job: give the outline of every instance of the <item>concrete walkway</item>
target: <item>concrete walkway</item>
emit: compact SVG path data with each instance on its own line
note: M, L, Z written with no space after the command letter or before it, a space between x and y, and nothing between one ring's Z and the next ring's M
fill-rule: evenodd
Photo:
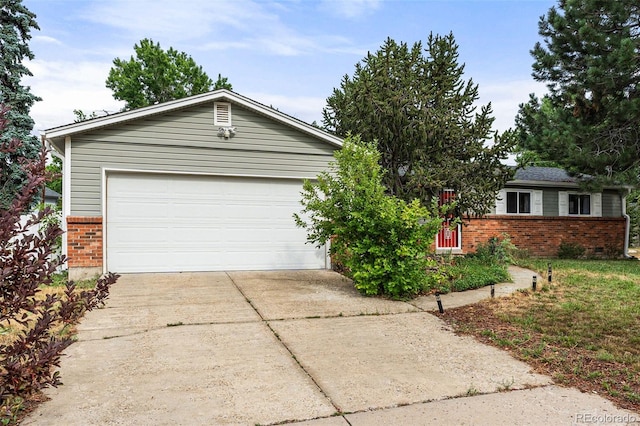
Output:
M292 271L124 275L114 287L106 308L89 313L79 328L78 342L70 347L61 365L63 387L46 391L50 398L25 420L24 425L168 425L261 424L354 425L423 424L512 425L601 423L640 423L640 415L616 408L606 399L555 386L549 377L532 373L527 365L511 358L507 353L465 337L457 336L431 312L438 309L434 298L422 297L408 303L363 297L356 292L349 281L331 271ZM476 301L489 296L489 288L443 296L445 308ZM531 286L531 271L511 269L515 282L497 286L496 295Z

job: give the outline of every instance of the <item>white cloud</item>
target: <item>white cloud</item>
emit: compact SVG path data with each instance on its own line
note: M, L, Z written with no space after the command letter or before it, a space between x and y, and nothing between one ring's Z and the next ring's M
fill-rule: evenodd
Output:
M25 84L31 86L31 92L43 99L31 108L31 115L36 122L34 128L34 132L41 132L46 129L70 123L74 120L73 109L80 109L88 113L96 110L119 111L124 104L113 99L111 90L105 87L104 82L112 64L99 62L45 61L35 60L26 64L37 78L31 78L25 79Z
M39 42L53 44L62 45L62 42L57 39L53 37L40 35L37 35L33 37L33 41L35 42Z
M278 18L265 13L259 3L241 0L185 0L180 2L173 0L114 0L107 2L100 2L85 11L84 18L88 20L121 29L138 38L150 37L156 39L168 39L180 41L197 39L213 34L224 35L230 28L251 30L253 25L260 22L264 24Z
M347 19L354 19L369 15L379 8L381 4L381 0L323 0L321 4L321 9L325 10L337 17Z
M247 0L216 1L204 0L187 0L179 3L174 0L115 0L108 2L99 2L82 12L84 19L116 28L125 32L127 37L136 39L149 38L161 43L163 48L168 48L167 42L193 45L193 50L246 50L282 56L295 56L318 52L355 54L362 55L367 50L354 47L349 40L343 37L304 34L285 24L277 13L283 11L280 3L266 3ZM370 9L379 3L375 1L350 1L348 6L340 2L335 2L340 9L349 10L348 14L354 14L356 9L364 7Z
M527 102L530 93L535 93L540 96L547 92L544 84L530 80L514 80L512 81L492 82L487 84L479 83L480 98L479 103L485 105L491 101L493 111L493 115L496 119L493 126L497 131L503 131L514 127L514 119L517 114L519 104Z

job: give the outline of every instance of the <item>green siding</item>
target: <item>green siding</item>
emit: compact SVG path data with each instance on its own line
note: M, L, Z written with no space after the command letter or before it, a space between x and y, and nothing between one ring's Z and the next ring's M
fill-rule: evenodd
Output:
M602 213L603 217L618 217L622 216L622 200L620 195L618 191L608 190L604 190L602 196Z
M548 216L550 217L559 215L559 206L558 208L559 194L558 196L559 191L555 189L543 189L543 216Z
M560 191L577 192L579 191L575 188L568 189L566 188L546 188L522 186L507 187L506 188L530 190L543 189L543 216L554 217L559 215L559 209L558 204ZM617 190L604 190L602 193L602 217L622 217L622 212L621 198ZM495 214L495 209L491 212Z
M336 147L274 120L232 104L232 123L237 129L237 134L228 140L217 136L218 127L213 125L213 102L207 104L73 136L71 154L72 167L71 184L71 214L79 216L98 216L102 214L101 180L103 168L212 174L312 178L325 169Z

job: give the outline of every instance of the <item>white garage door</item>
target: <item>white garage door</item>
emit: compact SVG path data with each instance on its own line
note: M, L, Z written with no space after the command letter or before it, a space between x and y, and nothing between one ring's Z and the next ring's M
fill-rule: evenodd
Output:
M296 227L292 215L301 209L300 201L301 182L297 180L256 178L235 178L221 177L118 173L107 176L106 250L108 270L116 272L152 272L297 269L321 269L326 267L325 250L306 243L306 232Z

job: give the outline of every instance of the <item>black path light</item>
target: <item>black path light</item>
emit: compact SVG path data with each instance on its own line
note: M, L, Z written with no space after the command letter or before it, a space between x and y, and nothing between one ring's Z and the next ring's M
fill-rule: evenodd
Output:
M550 261L548 264L548 282L551 283L552 281L552 265Z
M435 294L438 307L440 314L443 314L444 312L444 311L441 299L440 294L441 293L437 292Z
M491 298L494 298L495 296L495 284L491 284Z
M534 275L532 281L532 290L535 291L536 291L537 285L537 277L538 276Z

